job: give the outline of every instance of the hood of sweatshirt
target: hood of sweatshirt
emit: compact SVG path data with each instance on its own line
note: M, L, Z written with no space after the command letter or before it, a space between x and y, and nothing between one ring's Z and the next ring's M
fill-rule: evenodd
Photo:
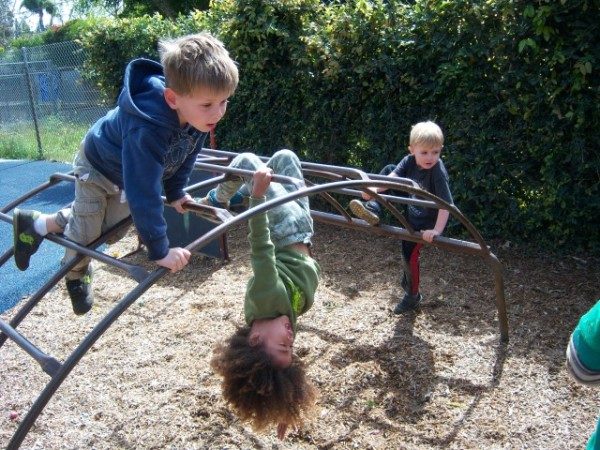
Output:
M167 105L164 99L165 79L162 66L158 62L143 58L132 61L127 67L124 77L124 84L118 100L118 105L124 112L160 126L176 129L180 128L178 114Z

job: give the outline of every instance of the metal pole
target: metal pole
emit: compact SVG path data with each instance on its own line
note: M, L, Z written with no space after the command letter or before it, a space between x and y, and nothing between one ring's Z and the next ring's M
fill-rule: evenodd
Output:
M38 155L39 159L43 159L43 152L41 140L40 135L37 113L35 106L33 91L33 87L31 81L27 57L26 48L21 47L24 66L24 70L27 84L28 88L28 94L35 131L36 138L38 149Z

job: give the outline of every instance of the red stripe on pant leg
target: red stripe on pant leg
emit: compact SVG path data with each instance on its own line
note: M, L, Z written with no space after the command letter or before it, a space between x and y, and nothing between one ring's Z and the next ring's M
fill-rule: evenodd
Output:
M419 266L419 262L420 250L423 244L416 244L410 256L409 264L411 276L411 290L410 294L415 295L419 293L420 270Z

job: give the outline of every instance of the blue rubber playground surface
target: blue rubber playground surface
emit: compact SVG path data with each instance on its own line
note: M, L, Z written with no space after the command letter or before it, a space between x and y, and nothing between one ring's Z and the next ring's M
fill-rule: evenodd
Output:
M12 258L0 267L0 313L7 311L16 305L24 298L34 293L58 270L65 248L45 239L39 249L31 258L29 268L25 271L19 271ZM46 161L11 160L0 159L0 208L5 206L48 180L51 175L58 172L67 173L72 170L72 165ZM214 227L215 225L191 214L180 215L168 207L165 211L165 218L168 224L167 234L172 246L185 246ZM32 209L47 213L52 213L70 204L74 197L74 184L70 182L60 182L17 206L20 209ZM5 253L13 244L12 225L0 220L0 255ZM223 250L216 239L197 251L212 257L223 257ZM190 178L190 182L195 183L213 176L205 172L194 172ZM203 191L197 195L203 195L207 191ZM6 213L12 216L12 210Z
M61 259L65 248L46 240L41 245L37 253L32 256L29 269L23 272L17 269L13 257L0 268L0 314L13 307L22 299L33 293L58 270ZM72 166L68 164L45 161L13 160L0 159L0 208L4 206L48 180L51 174L58 172L67 173L71 170ZM62 182L37 194L17 207L21 209L34 209L47 213L51 213L67 205L72 201L74 194L74 184L69 182ZM0 254L5 253L13 244L12 225L0 220ZM12 216L12 210L6 213Z

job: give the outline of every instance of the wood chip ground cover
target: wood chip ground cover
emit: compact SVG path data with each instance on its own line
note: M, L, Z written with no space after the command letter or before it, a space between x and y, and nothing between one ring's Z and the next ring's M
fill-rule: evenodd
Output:
M301 318L296 346L320 392L315 418L280 443L272 430L258 435L237 420L220 397L219 380L208 365L214 344L242 322L242 302L246 281L251 274L245 225L229 233L230 263L195 255L185 272L164 277L127 310L79 363L48 404L24 442L23 449L239 449L434 449L583 449L600 413L600 391L574 384L564 368L564 352L569 335L580 316L600 297L600 261L583 255L556 257L493 247L504 266L511 341L506 345L500 345L492 274L482 260L429 247L422 251L423 307L416 313L396 317L391 311L399 297L399 241L317 224L313 250L324 271L314 308ZM49 293L18 329L49 354L63 361L87 333L136 284L117 270L97 263L94 282L95 306L85 317L74 317L62 282ZM50 378L11 341L0 349L0 444L5 447L26 412ZM133 234L107 250L118 257L136 247ZM150 268L143 252L127 259ZM9 321L11 310L1 317Z

